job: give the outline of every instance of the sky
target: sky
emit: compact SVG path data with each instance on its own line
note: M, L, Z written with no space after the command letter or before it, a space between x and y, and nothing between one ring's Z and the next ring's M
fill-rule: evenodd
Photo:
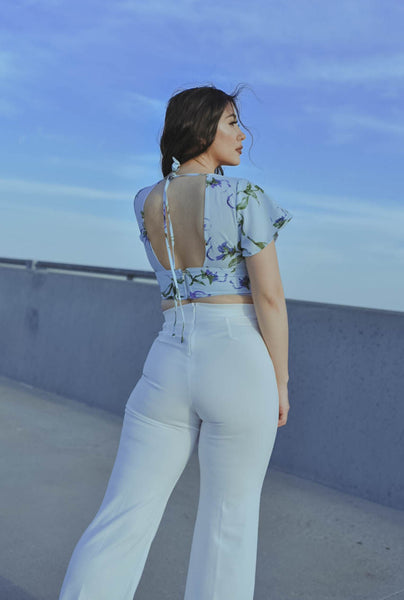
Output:
M230 94L238 84L246 84L239 98L241 120L249 129L239 167L223 167L226 175L247 178L262 187L279 205L288 209L294 217L279 234L276 247L286 299L303 300L398 311L404 311L404 35L404 3L397 0L258 0L244 1L145 0L13 0L0 5L0 256L152 271L140 239L132 203L137 190L161 180L159 143L168 99L181 89L212 84Z

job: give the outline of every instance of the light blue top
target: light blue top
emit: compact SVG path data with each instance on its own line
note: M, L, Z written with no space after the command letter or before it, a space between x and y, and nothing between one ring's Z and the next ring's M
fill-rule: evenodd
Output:
M174 239L167 198L167 189L170 182L174 177L201 175L200 173L176 174L174 171L167 176L163 196L163 210L165 239L171 269L165 269L157 259L147 235L144 223L144 201L153 188L161 181L138 191L133 202L140 233L139 237L144 244L147 257L159 283L162 299L174 299L176 312L178 302L182 310L181 299L187 299L226 294L251 294L249 278L244 258L258 252L270 242L277 239L279 230L294 217L289 211L279 206L266 194L262 188L246 179L216 174L206 174L204 221L204 232L206 252L203 266L183 269L175 269L174 259L170 251L167 235L170 235L174 252ZM167 228L166 215L169 222L169 234Z

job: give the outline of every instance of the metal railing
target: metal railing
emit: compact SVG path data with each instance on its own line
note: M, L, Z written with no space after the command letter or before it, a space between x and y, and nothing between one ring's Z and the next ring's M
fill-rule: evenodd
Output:
M88 265L65 263L27 259L20 259L0 257L0 265L4 264L24 266L28 269L52 269L70 271L93 273L123 277L129 280L140 278L155 279L155 273L152 271L136 270L121 268L103 267Z

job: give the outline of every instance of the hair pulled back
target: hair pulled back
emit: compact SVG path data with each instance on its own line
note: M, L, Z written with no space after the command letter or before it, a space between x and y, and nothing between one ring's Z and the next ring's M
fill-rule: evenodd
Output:
M239 86L233 93L228 94L217 88L213 85L190 88L174 94L168 101L166 112L163 132L160 139L161 161L161 169L164 178L172 171L172 160L173 156L182 164L206 151L213 142L216 135L219 120L226 106L229 102L233 104L239 121L247 131L239 116L239 109L237 103L237 98L243 86ZM219 166L215 169L215 173L223 175L223 168Z

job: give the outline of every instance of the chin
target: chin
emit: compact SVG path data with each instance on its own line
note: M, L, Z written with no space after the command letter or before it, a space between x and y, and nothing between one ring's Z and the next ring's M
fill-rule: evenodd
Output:
M233 159L232 161L229 161L225 163L221 163L227 166L237 166L239 165L241 161L240 162L241 157L239 157L237 161L237 159Z
M228 166L237 166L240 164L241 160L241 156L240 155L238 159L229 159L222 162L221 162L219 166L223 167Z

